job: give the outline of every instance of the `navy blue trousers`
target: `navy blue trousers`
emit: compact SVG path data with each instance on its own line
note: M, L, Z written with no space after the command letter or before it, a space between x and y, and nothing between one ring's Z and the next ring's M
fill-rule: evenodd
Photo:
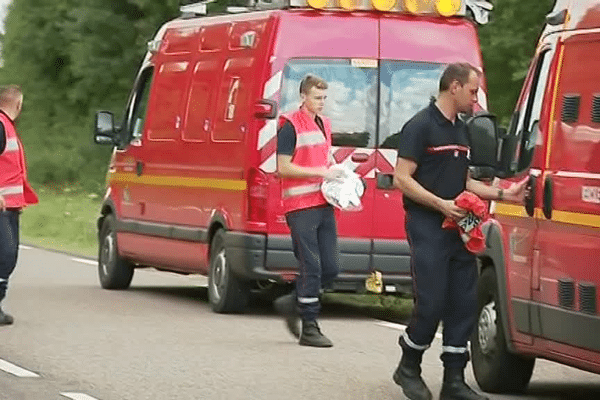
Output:
M337 233L334 209L330 206L311 208L291 212L286 215L286 219L291 232L294 253L299 265L299 272L296 282L296 288L299 312L302 319L308 321L316 320L320 311L320 294L321 288L330 286L339 271L339 254L337 240Z
M16 210L7 210L0 213L0 302L4 299L7 290L9 278L15 267L17 262L18 249L19 245L19 217L20 211Z
M478 275L475 256L467 251L457 230L442 229L443 215L423 210L411 211L406 214L406 230L411 250L411 270L413 281L414 308L410 323L401 341L401 345L422 351L429 347L434 337L440 321L443 325L443 344L441 358L446 368L464 368L469 358L467 343L475 325L477 308L476 292Z

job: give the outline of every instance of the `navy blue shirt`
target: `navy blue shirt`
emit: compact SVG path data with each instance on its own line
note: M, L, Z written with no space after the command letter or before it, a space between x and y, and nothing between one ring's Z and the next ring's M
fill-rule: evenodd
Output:
M418 164L413 177L423 187L437 196L447 200L455 199L465 189L469 163L470 152L466 126L458 117L454 124L445 117L433 102L428 107L420 111L403 126L399 139L398 148L398 157L413 160ZM433 210L412 200L404 194L404 206L407 211L421 209Z

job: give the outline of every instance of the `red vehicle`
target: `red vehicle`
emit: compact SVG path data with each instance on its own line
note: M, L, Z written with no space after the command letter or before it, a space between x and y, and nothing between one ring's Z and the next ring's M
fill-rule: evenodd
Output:
M280 183L276 173L276 115L299 107L298 81L309 71L329 81L328 100L324 113L332 122L335 158L361 175L367 183L362 212L343 213L337 218L342 267L337 288L359 289L373 270L382 272L385 285L393 287L410 284L409 249L404 231L404 216L401 194L391 186L396 154L392 137L414 113L428 104L429 97L437 93L438 80L446 64L462 60L483 68L475 25L467 14L486 20L486 2L447 0L416 0L397 3L381 0L366 2L309 0L309 5L297 0L278 9L277 2L258 2L257 6L271 9L208 17L194 15L195 6L186 7L184 15L164 25L150 44L120 125L115 128L111 112L97 113L95 142L116 145L108 171L108 187L99 222L99 276L103 288L122 289L129 287L135 267L149 266L186 274L197 273L209 275L209 301L216 312L242 311L247 302L249 289L293 281L297 266L282 208ZM485 93L481 90L481 106L485 108Z
M482 270L479 285L479 325L471 342L474 372L480 387L487 392L522 391L529 383L536 356L600 374L600 318L598 309L600 277L600 58L596 56L600 50L600 1L565 1L556 2L554 10L547 18L547 25L542 35L507 134L499 138L502 145L498 162L494 167L502 185L529 175L531 195L524 206L498 203L495 208L495 220L487 226L487 252L480 258ZM495 149L486 155L482 153L476 156L496 159ZM493 150L494 132L490 131L489 139Z

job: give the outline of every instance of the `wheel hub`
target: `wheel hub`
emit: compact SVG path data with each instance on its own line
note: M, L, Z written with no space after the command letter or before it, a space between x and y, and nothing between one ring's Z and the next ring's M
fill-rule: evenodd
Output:
M226 284L226 262L225 251L223 250L216 255L215 261L214 268L211 281L212 285L213 292L217 301L221 298L224 285Z
M480 314L478 325L478 338L481 350L483 354L488 354L494 350L497 331L496 319L497 315L495 307L495 302L491 302L484 306Z
M103 242L102 250L101 255L101 267L104 275L108 275L108 270L114 256L114 240L113 236L109 234L105 238Z

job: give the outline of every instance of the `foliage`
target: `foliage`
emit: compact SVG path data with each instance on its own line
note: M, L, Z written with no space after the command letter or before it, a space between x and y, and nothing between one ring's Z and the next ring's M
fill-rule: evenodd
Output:
M179 14L179 6L196 0L59 0L44 2L33 0L13 0L5 24L5 34L2 39L4 66L0 71L0 83L17 83L23 87L25 95L24 109L18 125L26 148L31 180L39 184L59 183L80 186L90 191L101 192L110 148L93 144L92 133L94 115L97 109L122 110L148 42L161 24ZM553 0L526 1L518 0L496 0L492 23L480 29L481 40L489 87L490 109L506 121L511 113L546 13L550 10ZM219 0L209 4L209 12L223 12L228 0ZM239 4L244 0L229 0L229 4Z
M490 23L480 28L479 33L487 80L489 103L489 109L500 117L501 121L506 125L514 109L522 84L535 51L538 39L544 25L544 18L551 11L555 1L549 0L524 1L519 0L496 0Z
M92 130L95 111L99 109L120 110L125 103L141 59L146 49L146 43L162 23L178 15L179 0L58 0L46 3L33 0L13 0L5 24L6 33L3 39L4 66L0 72L0 83L15 83L22 86L25 94L24 108L18 126L26 149L31 180L40 184L57 183L68 183L94 191L101 190L110 149L92 144Z

